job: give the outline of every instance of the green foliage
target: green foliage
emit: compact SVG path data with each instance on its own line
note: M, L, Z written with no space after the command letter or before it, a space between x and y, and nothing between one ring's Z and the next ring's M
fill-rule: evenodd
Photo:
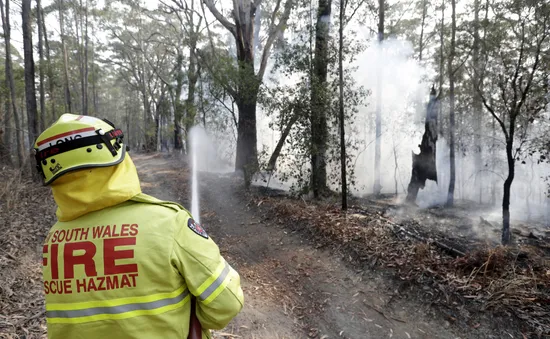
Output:
M292 192L298 196L310 192L311 176L311 127L310 116L312 107L311 98L311 86L318 86L310 80L313 64L311 46L307 43L314 32L310 24L295 27L294 33L299 37L297 42L287 45L275 55L274 65L270 80L276 84L270 88L263 86L259 100L271 119L270 127L281 132L296 113L299 116L287 139L279 157L277 174L281 180L290 183ZM329 80L327 88L322 91L328 106L327 117L329 129L327 139L327 183L333 187L340 187L340 151L338 125L339 103L338 104L337 41L331 38L329 42L328 58ZM353 77L355 69L349 68L344 71L344 87L345 119L347 127L351 133L357 132L353 122L358 112L358 107L364 104L364 99L368 94L364 88L357 86ZM355 186L354 160L351 154L358 150L363 141L353 141L349 137L345 144L348 150L346 160L349 186ZM361 43L348 39L344 47L345 62L350 62L365 48ZM279 79L295 79L292 84L283 84ZM262 166L267 167L267 160Z

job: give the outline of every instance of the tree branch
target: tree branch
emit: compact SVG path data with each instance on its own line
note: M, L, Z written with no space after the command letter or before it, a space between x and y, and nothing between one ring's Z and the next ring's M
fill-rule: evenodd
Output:
M236 40L237 36L236 28L235 24L233 24L219 12L212 1L213 0L203 0L203 2L214 16L226 29L230 31L235 38Z
M271 51L272 46L275 40L280 32L284 31L285 28L290 15L291 10L294 4L293 0L286 0L283 14L277 26L273 28L269 34L269 36L263 50L262 55L260 67L258 74L257 79L261 81L265 73L266 68L268 59Z

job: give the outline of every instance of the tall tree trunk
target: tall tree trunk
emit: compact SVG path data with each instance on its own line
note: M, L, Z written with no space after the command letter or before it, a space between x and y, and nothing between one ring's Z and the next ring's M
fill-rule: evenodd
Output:
M251 93L244 98L236 101L239 112L237 134L238 132L237 145L237 155L236 170L243 170L245 179L245 186L249 186L252 178L252 174L258 169L257 150L256 116L256 109L257 97L259 88L250 88Z
M88 77L89 73L88 60L88 45L89 41L88 32L88 1L86 0L84 9L85 13L85 19L83 37L84 42L83 53L83 65L84 71L82 91L83 92L82 96L83 106L82 110L84 115L88 115Z
M48 67L47 66L48 88L48 94L50 99L52 119L54 122L57 118L55 101L54 80L53 69L51 59L50 49L44 17L44 12L42 8L40 8L41 15L40 16L41 20L39 24L42 28L43 35L44 41L44 45L46 52L46 56Z
M31 0L22 0L22 18L23 34L24 56L25 91L28 131L28 135L29 147L33 147L35 141L39 134L37 104L35 88L35 68L33 56L32 34L31 11ZM34 172L34 166L31 160L31 168Z
M91 48L91 70L92 74L91 79L92 83L93 109L95 114L99 113L98 102L98 98L96 86L97 78L97 73L95 65L95 48L93 40L92 39ZM95 35L95 28L92 22L92 37L96 36Z
M341 172L342 210L347 210L347 188L346 165L346 154L345 131L344 90L343 62L344 26L345 5L346 5L348 1L340 0L339 27L339 45L338 49L339 75L339 112L340 134L340 148Z
M311 180L314 196L317 198L327 189L326 156L328 129L326 116L328 107L326 95L327 88L328 58L328 48L331 10L332 0L320 0L317 15L313 75L311 99L312 103L311 115L312 161L312 176Z
M3 112L0 112L0 164L5 164L10 165L12 164L11 159L9 143L9 138L5 137L5 132L10 128L8 123L6 122L9 117L9 102L6 95L3 95L0 99L0 103L3 103L5 108Z
M254 44L253 40L254 32L254 25L252 20L248 19L241 20L250 16L245 10L252 10L247 7L239 7L240 12L237 17L242 19L236 21L237 58L239 61L239 83L238 94L236 100L239 111L238 124L238 132L236 158L236 170L242 170L244 173L246 187L250 184L252 174L258 170L257 147L256 108L260 83L261 79L254 73Z
M375 134L376 132L374 167L374 180L373 191L374 195L379 195L381 192L380 168L381 158L381 147L382 125L382 70L380 66L377 71L377 88L376 109ZM382 45L384 38L384 26L385 4L385 0L379 0L379 18L378 27L379 59L382 59ZM381 64L383 60L379 60L379 64Z
M174 148L177 150L183 150L183 143L181 133L181 125L183 117L185 110L185 108L181 101L181 95L183 88L184 77L183 66L183 56L178 49L178 53L176 61L176 83L174 99Z
M450 180L447 201L447 206L453 206L454 202L454 194L456 177L455 156L455 114L454 71L455 44L456 34L456 13L455 9L456 5L456 0L451 0L452 12L451 16L452 20L451 35L451 45L448 59L449 93L450 106L449 119L449 131L450 139L449 137L450 157Z
M483 79L481 75L480 62L480 24L479 20L480 0L474 0L474 22L473 61L474 74L473 81L473 98L474 120L474 133L475 179L474 184L478 191L478 199L481 204L483 199L482 192L482 147L481 143L482 123L482 100L479 93L475 88L482 86Z
M9 163L11 164L12 141L11 124L12 113L10 97L9 90L9 83L8 78L5 73L5 82L4 84L5 88L5 92L3 92L4 102L3 100L4 105L3 132L3 146L9 156ZM7 64L7 57L6 62Z
M439 58L439 93L440 99L442 99L444 79L444 38L445 24L444 20L445 12L445 1L447 0L442 0L441 9L440 43ZM438 117L439 125L439 135L444 135L443 122L444 121L443 116L443 105L439 105L439 119Z
M185 122L185 127L187 135L187 150L189 150L190 140L189 138L190 134L190 130L195 124L196 111L195 100L195 96L196 86L198 79L197 64L198 62L197 57L195 52L197 41L196 37L191 38L190 47L189 63L187 75L188 79L188 86L187 97L185 103L185 109L186 113Z
M80 110L81 114L85 115L84 111L85 107L85 101L84 68L84 53L83 42L84 36L82 12L83 7L82 0L80 0L78 4L75 0L74 5L73 14L74 18L75 30L77 47L77 58L79 71L80 89Z
M63 55L64 77L65 106L65 113L72 113L72 102L69 82L68 59L68 55L66 43L64 17L64 0L58 0L59 19L60 29L60 35L62 47Z
M44 68L45 66L44 61L43 38L45 32L43 31L42 20L41 0L37 0L37 12L38 39L39 61L39 82L40 104L40 124L39 128L42 132L45 128L45 123L46 109L45 100L44 77Z
M3 0L0 0L0 7L2 19L5 45L5 66L6 80L10 93L9 102L10 100L11 112L13 114L15 126L16 144L16 151L18 162L18 166L22 167L24 161L22 151L22 146L21 125L17 108L17 102L15 88L15 84L13 72L11 53L11 29L9 19L9 15L10 11L9 6L9 0L5 3L5 14L4 11L4 7Z
M420 63L423 59L424 43L424 37L425 21L427 14L427 0L422 0L422 12L421 27L421 31L419 41L419 59Z
M509 208L510 204L510 198L511 186L515 176L515 160L513 154L513 133L506 141L506 151L508 170L508 175L504 183L503 190L503 200L502 205L503 217L502 240L502 244L506 245L510 244L511 239L510 228L510 212Z

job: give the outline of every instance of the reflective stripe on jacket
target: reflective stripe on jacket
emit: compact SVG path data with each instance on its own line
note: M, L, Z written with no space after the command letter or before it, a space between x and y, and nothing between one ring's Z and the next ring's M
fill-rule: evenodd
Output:
M209 329L222 329L243 307L243 296L238 273L222 258L216 245L191 218L189 213L178 204L161 201L144 194L139 194L130 200L111 207L88 213L73 220L56 223L49 232L43 250L44 289L46 294L46 313L49 339L140 338L188 338L191 295L197 296L196 313L203 327L203 338L209 338Z

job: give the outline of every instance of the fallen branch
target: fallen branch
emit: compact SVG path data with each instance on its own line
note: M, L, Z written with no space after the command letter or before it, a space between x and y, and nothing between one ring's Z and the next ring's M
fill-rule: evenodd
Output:
M403 320L395 317L386 315L385 312L382 311L378 309L378 308L367 303L363 300L363 304L368 307L372 309L380 314L387 320L391 322L392 319L397 321L400 322L405 323L407 322Z

